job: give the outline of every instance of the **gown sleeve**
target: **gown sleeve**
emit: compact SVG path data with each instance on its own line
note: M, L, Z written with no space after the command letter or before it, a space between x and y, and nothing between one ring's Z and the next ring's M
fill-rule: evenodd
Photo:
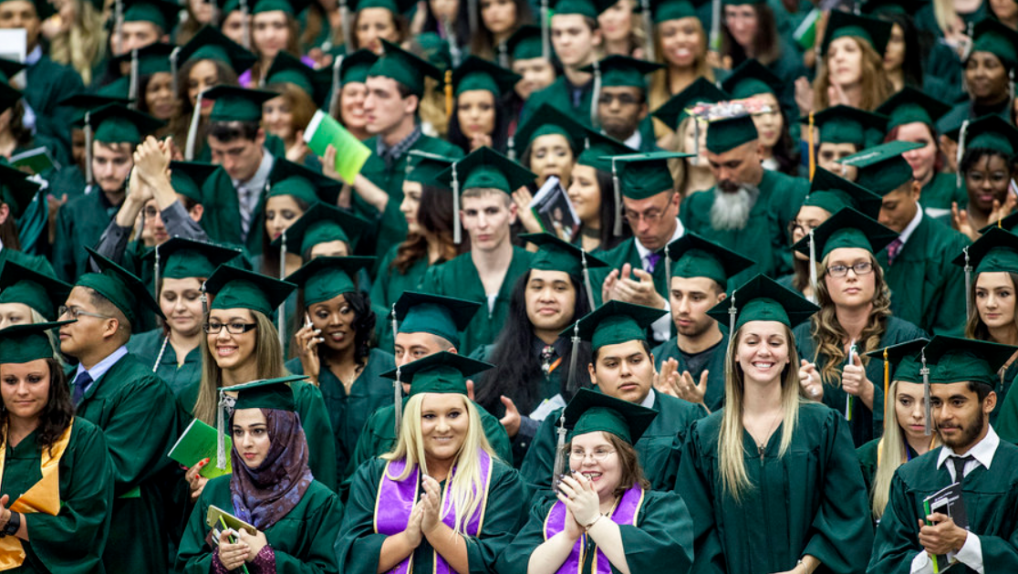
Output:
M495 570L496 559L512 541L514 536L519 529L520 517L524 516L527 501L525 486L517 471L507 465L493 461L491 478L482 528L480 537L467 537L466 542L470 574L484 574Z
M551 477L553 471L557 436L555 429L561 413L561 409L555 411L543 420L524 458L520 471L521 475L533 492L544 491L550 492L552 482Z
M338 482L337 473L335 435L331 425L324 399L319 388L309 383L301 386L299 401L298 409L303 417L301 423L306 435L309 451L309 462L314 478L336 493Z
M338 537L343 515L343 507L336 493L319 490L319 494L314 495L314 499L308 501L306 508L309 512L301 517L299 533L290 533L297 541L297 546L300 550L300 556L292 555L274 547L276 574L316 574L337 573L339 570L333 544ZM270 547L273 540L269 540Z
M104 429L110 459L113 463L115 493L119 497L139 486L139 484L160 471L171 461L165 456L178 435L178 425L184 415L179 403L166 384L155 376L147 376L142 380L137 380L130 392L122 393L121 399L117 405L115 414ZM153 436L153 430L163 434ZM147 440L138 440L144 435Z
M385 467L384 461L377 458L367 463L361 465L352 477L346 511L339 534L334 547L340 570L346 574L376 574L382 545L388 536L374 532L374 513L378 484Z
M178 547L178 552L176 562L176 570L184 574L208 574L213 572L212 565L215 550L206 543L206 536L210 533L205 521L209 505L214 502L212 498L214 493L220 488L220 484L225 481L228 493L229 475L210 480L206 485L193 508Z
M526 521L498 559L496 571L500 574L527 574L530 557L534 550L545 541L543 532L544 522L552 505L556 501L547 501L541 504L533 504Z
M715 513L712 502L714 495L712 484L714 480L709 466L714 458L705 453L697 431L700 422L694 422L688 434L688 438L684 445L680 464L678 469L674 491L680 494L692 519L693 566L690 572L719 574L727 572L723 550L715 521Z
M619 526L627 563L630 571L636 573L666 571L673 574L685 574L691 571L693 559L693 520L682 498L674 492L661 492L649 491L645 494L646 500L637 526ZM613 572L618 572L613 566Z

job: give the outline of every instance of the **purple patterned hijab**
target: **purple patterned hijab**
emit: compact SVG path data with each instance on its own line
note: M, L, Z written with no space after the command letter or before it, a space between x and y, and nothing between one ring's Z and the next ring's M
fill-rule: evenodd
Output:
M270 409L260 409L266 419L270 448L264 461L257 468L251 469L246 465L235 444L231 452L232 472L230 487L234 509L237 517L251 524L263 532L288 514L300 501L313 479L308 463L308 448L299 417L295 412Z

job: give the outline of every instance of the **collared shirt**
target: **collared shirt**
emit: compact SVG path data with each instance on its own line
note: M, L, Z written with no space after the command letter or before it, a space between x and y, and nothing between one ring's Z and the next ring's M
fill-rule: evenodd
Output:
M26 66L33 66L39 62L43 55L42 46L38 44L33 50L26 54L25 61Z
M642 135L639 129L637 128L630 137L629 137L622 143L631 149L639 151L642 145Z
M902 246L906 244L911 235L921 222L924 214L921 206L918 206L916 214L911 221L901 233L898 238L901 240Z
M648 393L644 400L640 403L643 408L653 409L654 407L656 397L655 392L653 388L651 388Z
M92 380L85 388L86 392L110 369L122 358L128 353L126 346L121 346L112 353L91 367L87 371ZM72 380L76 380L77 376L82 372L86 370L83 365L79 364Z
M380 136L376 141L376 154L385 162L387 167L390 167L404 155L408 152L413 145L418 141L423 134L419 125L415 125L414 129L409 135L399 142L391 146L386 145Z
M989 470L996 451L1000 443L1000 438L990 425L985 437L962 456L969 456L973 458L966 462L963 472L966 477L980 465ZM958 561L981 574L985 574L985 569L979 536L975 533L969 532L963 545L955 556ZM933 574L933 567L928 554L924 549L917 554L912 560L910 574ZM937 468L943 468L945 464L955 453L945 445L939 452L937 463ZM954 483L958 481L953 464L947 464L947 469Z
M232 180L233 185L237 193L241 218L242 234L246 242L254 212L257 207L274 164L275 158L269 151L263 148L262 160L254 175L246 181Z
M662 342L668 340L670 336L671 322L669 297L664 294L665 305L664 309L670 312L654 322L651 326L655 341ZM634 242L642 263L643 269L648 272L649 257L653 252L642 245L638 238L634 237ZM676 228L671 238L664 244L667 245L683 236L685 231L682 223L676 218ZM657 265L664 265L666 260L662 257L657 263ZM666 285L666 293L670 287Z

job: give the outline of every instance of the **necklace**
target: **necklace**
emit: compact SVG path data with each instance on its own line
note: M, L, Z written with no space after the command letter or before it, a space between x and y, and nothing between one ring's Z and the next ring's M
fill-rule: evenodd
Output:
M167 344L169 340L169 335L165 335L159 352L155 361L152 368L152 372L156 373L159 365L164 354Z
M753 441L757 443L758 449L762 458L771 435L776 429L781 420L783 412L782 410L778 410L765 434L762 442L757 440L755 436Z

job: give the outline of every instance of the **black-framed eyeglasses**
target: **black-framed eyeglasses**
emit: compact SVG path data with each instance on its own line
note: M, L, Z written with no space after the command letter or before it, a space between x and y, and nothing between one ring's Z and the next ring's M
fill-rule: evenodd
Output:
M872 262L866 261L861 261L850 266L840 265L832 265L827 268L827 274L835 278L842 278L846 276L849 270L852 270L856 276L861 276L873 272L873 267Z
M83 316L93 317L103 319L111 319L111 316L94 313L85 311L76 307L60 306L58 309L58 314L57 318L63 317L68 315L76 320Z
M203 329L206 334L219 334L225 326L228 333L238 335L248 332L256 328L257 323L244 323L238 322L224 323L213 321L203 323Z

